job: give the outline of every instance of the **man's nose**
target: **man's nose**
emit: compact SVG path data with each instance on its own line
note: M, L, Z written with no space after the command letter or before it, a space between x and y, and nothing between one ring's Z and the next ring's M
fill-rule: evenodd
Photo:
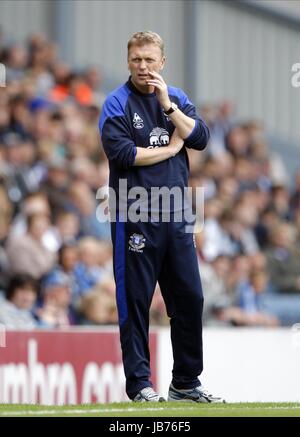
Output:
M140 69L145 69L147 66L147 64L145 60L142 60L140 63Z

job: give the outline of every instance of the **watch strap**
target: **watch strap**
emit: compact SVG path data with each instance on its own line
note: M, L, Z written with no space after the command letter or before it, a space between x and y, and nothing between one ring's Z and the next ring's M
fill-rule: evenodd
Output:
M175 111L177 109L173 107L174 103L172 101L171 106L167 111L164 111L165 116L166 115L169 115Z

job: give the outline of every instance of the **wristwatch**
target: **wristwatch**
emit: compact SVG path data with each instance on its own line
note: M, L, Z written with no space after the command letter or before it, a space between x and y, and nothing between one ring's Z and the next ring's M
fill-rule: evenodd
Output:
M166 112L165 110L163 111L165 115L169 115L171 114L178 109L178 106L173 102L172 101L171 106Z

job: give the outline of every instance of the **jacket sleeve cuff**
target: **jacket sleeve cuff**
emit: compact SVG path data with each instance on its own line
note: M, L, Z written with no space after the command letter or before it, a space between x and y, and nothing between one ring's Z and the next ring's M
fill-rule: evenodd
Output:
M185 146L187 147L191 147L195 142L199 136L200 132L199 125L200 124L198 120L195 120L195 125L192 131L189 136L185 139Z
M194 128L191 133L185 140L184 145L189 148L193 148L197 150L203 150L206 146L209 140L210 135L208 129L206 125L201 123L198 119L196 122Z

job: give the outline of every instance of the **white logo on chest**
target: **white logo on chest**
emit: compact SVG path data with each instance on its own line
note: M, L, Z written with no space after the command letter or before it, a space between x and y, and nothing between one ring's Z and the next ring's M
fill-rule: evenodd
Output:
M144 127L143 120L138 114L139 113L134 113L133 122L133 124L134 128L138 129L142 129Z
M169 133L166 129L158 127L157 127L153 129L150 134L150 148L152 145L152 147L169 144Z

